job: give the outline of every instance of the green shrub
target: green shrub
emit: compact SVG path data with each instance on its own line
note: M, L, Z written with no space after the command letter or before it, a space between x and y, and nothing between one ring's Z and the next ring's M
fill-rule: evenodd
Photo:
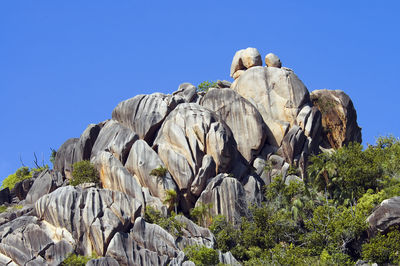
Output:
M385 235L380 233L369 241L369 243L362 244L362 251L363 259L373 262L377 263L380 265L389 263L390 264L400 265L400 253L399 255L400 247L400 233L398 228L394 228L394 229Z
M197 90L200 92L206 92L210 89L208 88L217 88L217 83L213 81L204 81L197 86Z
M207 265L205 266L218 265L219 263L219 259L218 252L214 249L199 245L195 245L191 246L187 246L184 250L184 254L185 253L189 260L193 261L196 265Z
M163 177L167 174L168 170L168 169L162 166L160 166L156 168L151 171L150 174L151 175L158 177Z
M176 214L173 211L170 216L166 217L163 216L160 211L157 210L150 206L146 206L145 215L145 220L150 223L156 224L163 228L173 235L177 237L181 236L182 234L182 229L185 225L175 219Z
M91 161L81 161L73 164L72 179L69 183L74 186L84 183L99 183L99 176L98 172L94 166L94 165L89 162Z
M6 212L8 208L7 206L3 205L1 205L0 208L0 213Z
M15 184L26 179L28 179L32 177L32 172L28 170L30 169L27 167L20 167L15 173L10 175L6 178L3 181L2 185L2 189L7 188L7 186L10 190L14 188Z
M194 222L201 226L202 226L206 227L210 225L212 221L211 211L212 205L211 203L209 204L200 203L197 207L193 208L190 212L190 216Z
M66 266L85 266L87 262L91 260L96 258L96 256L86 256L78 255L71 253L61 264L61 265Z

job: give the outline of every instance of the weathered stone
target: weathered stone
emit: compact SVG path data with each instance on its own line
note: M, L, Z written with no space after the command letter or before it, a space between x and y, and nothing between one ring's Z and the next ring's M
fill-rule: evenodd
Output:
M311 92L311 98L313 103L320 111L322 115L323 139L322 147L327 148L332 148L337 149L351 142L362 142L361 129L357 123L357 114L353 104L349 96L340 90L328 90L324 89Z
M160 167L165 168L165 166L157 154L146 142L142 140L137 140L133 145L130 151L129 156L125 165L126 169L133 175L138 178L138 182L144 187L148 187L151 195L158 197L163 200L165 199L165 194L167 190L177 190L176 185L168 171L164 176L159 176L151 175L152 170Z
M68 242L63 239L58 242L53 243L45 252L44 257L45 261L51 265L58 265L66 259L69 254L73 252L73 246Z
M39 198L46 194L50 193L62 185L62 176L57 172L55 172L47 169L43 171L42 171L38 178L36 178L26 197L25 202L28 204L32 204L36 202Z
M34 180L33 178L28 178L30 179L26 179L15 184L14 188L11 190L11 194L17 197L18 197L19 200L24 200L29 191L33 184Z
M178 215L174 217L177 221L184 225L182 229L182 236L177 239L177 245L179 249L183 250L187 246L198 245L202 245L208 248L215 248L216 242L215 238L209 229L201 227L197 225L189 219L182 215Z
M147 143L152 143L154 137L165 118L171 110L169 104L167 95L156 93L158 94L144 95L139 95L118 104L112 113L112 118L137 133L140 139L144 139Z
M105 188L116 191L120 191L131 197L136 199L144 205L145 201L143 196L141 187L137 180L132 176L119 160L114 157L110 152L103 151L99 153L92 160L92 161L98 170L100 174L100 180L102 184L103 188Z
M90 124L81 135L78 142L76 143L75 148L75 156L74 161L76 162L86 160L90 160L92 151L92 149L95 143L103 124L102 123L100 124Z
M189 190L195 178L203 164L203 158L206 154L211 156L215 163L215 172L231 172L234 163L239 164L238 162L240 155L237 150L235 141L229 128L225 123L221 121L217 114L199 105L192 103L180 105L168 115L162 126L155 141L155 146L161 159L173 177L180 190Z
M304 105L311 105L308 90L304 85L292 71L285 68L265 67L253 67L244 72L240 77L232 86L233 89L253 104L257 108L271 132L268 136L269 143L279 147L285 134L291 125L295 124L297 115Z
M189 83L182 83L184 84L180 84L178 90L173 93L171 97L176 98L172 100L175 101L177 103L186 103L193 102L196 100L197 96L197 88L193 85Z
M245 191L246 199L247 206L253 206L251 205L261 206L261 203L263 199L263 189L264 184L263 180L258 177L255 175L250 175L246 177L241 181L241 182Z
M0 205L4 204L5 203L9 203L11 199L10 192L9 188L7 186L7 188L0 190Z
M88 262L87 262L86 266L119 266L120 264L119 265L118 261L111 257L100 257L102 258L94 259L93 259Z
M215 172L216 167L215 163L211 155L205 155L202 161L202 165L197 174L191 186L191 191L194 195L199 196L206 186L208 179L215 176L216 174L216 170Z
M75 161L74 162L75 147L76 143L80 140L77 138L72 138L68 140L63 144L61 146L57 151L55 159L54 168L57 171L67 178L70 179L72 178L72 166Z
M214 216L222 214L231 222L235 223L239 223L242 216L248 215L247 214L246 193L241 183L237 179L230 177L226 174L220 174L213 178L210 182L200 196L195 205L198 206L201 204L212 204L212 208L210 210L211 215Z
M126 233L116 233L110 242L106 255L113 258L121 265L167 265L169 261L168 255L158 255L158 253L154 251L151 251L139 245L132 237L132 230L130 234ZM150 240L159 243L157 238Z
M237 80L240 76L241 75L246 71L244 70L239 70L235 72L232 77L233 77L233 79Z
M222 80L218 80L217 83L218 88L230 88L231 84L231 82L224 80L220 81Z
M380 203L374 210L371 215L367 219L367 221L370 225L370 231L372 236L378 232L386 233L390 227L400 225L400 196L396 196L398 197L393 197L385 200Z
M298 161L303 150L307 139L302 129L298 126L293 126L285 136L283 140L280 148L277 152L282 155L286 162L290 163L288 164L293 164ZM307 145L304 149L308 149Z
M141 210L141 203L121 192L102 189L97 189L91 188L82 190L68 185L42 197L36 202L35 207L36 212L39 218L56 227L64 228L71 233L74 239L79 239L77 251L86 255L95 252L98 254L104 255L110 240L117 231L122 231L128 228L140 214Z
M244 50L244 49L237 51L234 56L231 64L230 75L232 77L234 77L234 75L237 71L241 70L245 70L246 69L243 64L242 60L241 55Z
M97 138L92 150L91 158L92 158L102 151L108 151L113 154L116 158L122 162L122 164L125 164L131 148L133 144L138 138L138 136L132 130L113 120L109 120L104 126L101 130Z
M265 56L265 62L268 67L274 67L281 68L282 65L280 60L279 57L272 53L270 53Z
M244 70L256 66L260 66L262 65L262 61L261 56L257 49L249 47L249 48L244 49L237 51L232 61L231 67L230 76L235 78L234 75L237 71Z
M229 126L232 131L234 137L239 151L247 161L251 162L263 147L267 135L268 129L264 122L262 117L256 108L248 101L233 90L229 89L211 89L203 98L201 102L203 106L215 112L220 115L222 120Z
M222 253L219 249L218 254L219 252L219 259L220 263L225 264L223 265L227 265L240 266L241 265L234 257L231 252Z
M0 214L0 225L2 225L11 221L15 219L24 215L32 215L33 206L23 206L22 209L16 208L15 208L12 206L10 206L6 211Z

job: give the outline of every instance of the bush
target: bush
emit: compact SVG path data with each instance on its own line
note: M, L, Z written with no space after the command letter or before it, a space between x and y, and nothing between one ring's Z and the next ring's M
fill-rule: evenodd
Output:
M157 210L150 206L146 206L145 216L145 220L150 223L156 224L168 231L171 234L177 237L181 236L182 234L182 228L184 228L184 224L183 224L175 219L176 214L173 211L170 216L166 217L163 216L160 211Z
M26 179L28 179L32 177L32 173L30 172L28 167L20 167L15 173L10 175L6 178L3 181L2 185L2 189L7 188L7 186L10 190L14 188L15 184Z
M8 208L6 207L8 206L2 205L0 207L0 213L6 212Z
M196 265L205 265L209 266L214 265L218 265L219 261L219 257L217 251L211 248L208 248L204 246L196 245L192 245L194 246L188 246L184 249L184 253L185 253L189 260L193 261Z
M70 182L71 185L76 186L83 183L99 183L99 176L98 172L94 166L93 164L92 164L88 161L81 161L73 164L72 179Z
M369 243L365 243L362 247L362 251L363 259L373 262L377 263L380 265L388 263L398 265L400 264L400 253L399 255L400 247L400 233L397 228L393 228L395 229L386 234L388 235L379 234L375 237L371 239Z
M151 171L150 174L151 175L155 176L160 178L165 176L167 174L168 170L168 169L162 166L160 166L156 168Z
M200 92L206 92L210 89L208 88L215 88L217 87L217 83L213 81L204 81L197 86L197 90Z
M61 265L66 266L85 266L87 262L91 260L96 258L96 256L86 256L78 255L71 253L61 264Z

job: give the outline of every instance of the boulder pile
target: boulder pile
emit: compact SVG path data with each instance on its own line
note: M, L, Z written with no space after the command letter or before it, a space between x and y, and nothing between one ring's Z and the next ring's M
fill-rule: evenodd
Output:
M246 48L235 53L229 73L235 82L218 81L216 88L209 88L207 92L199 92L194 85L187 83L181 84L178 90L169 95L158 93L139 95L118 104L112 112L111 119L89 125L80 137L67 140L57 151L53 170L47 170L33 179L19 184L3 198L24 205L23 209L0 214L0 264L15 265L58 265L71 252L84 255L96 254L102 258L92 260L89 265L191 265L183 252L186 246L196 244L215 248L215 238L209 230L195 224L185 216L196 206L209 206L210 216L224 214L231 223L238 224L242 216L248 215L249 205L260 204L263 198L262 188L278 175L291 180L305 179L308 156L327 149L335 149L351 141L361 142L361 132L356 120L356 113L350 99L344 92L322 90L311 93L292 70L282 66L280 59L273 53L265 55L265 67L257 48ZM149 223L144 217L145 209L150 206L164 215L173 208L167 198L171 191L176 194L176 209L183 214L175 217L185 228L178 237L156 224ZM73 163L89 159L100 173L100 185L69 186L68 182L72 177ZM238 264L231 254L220 252L220 262ZM288 169L296 169L296 175ZM157 168L161 174L155 174Z

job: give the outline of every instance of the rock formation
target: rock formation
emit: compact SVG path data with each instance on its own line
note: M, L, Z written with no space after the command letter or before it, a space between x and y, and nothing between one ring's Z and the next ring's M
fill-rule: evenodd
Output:
M192 84L184 83L170 95L158 93L139 95L118 104L112 112L111 119L87 127L80 137L67 140L57 151L53 170L47 170L17 184L13 190L1 190L0 198L7 207L17 203L24 205L22 209L10 208L0 216L0 265L58 265L71 253L83 255L97 254L100 258L93 259L86 265L194 265L182 252L188 245L202 245L216 249L216 241L211 231L196 224L186 217L195 206L210 206L210 215L225 215L229 221L238 224L242 216L248 215L248 207L254 204L259 205L263 199L263 186L270 183L276 175L282 175L286 183L292 180L300 181L304 178L309 156L325 149L338 148L352 141L361 142L361 131L357 124L354 107L349 97L341 91L318 90L311 93L291 69L283 67L279 57L271 53L265 56L265 68L257 48L247 48L237 52L232 61L230 76L234 78L234 83L219 79L214 88L201 92ZM75 187L67 185L72 177L74 163L89 159L99 172L100 184L83 184ZM172 203L183 214L175 216L174 221L182 225L180 236L146 220L145 210L152 207L166 217ZM399 219L398 214L392 207L389 217L386 205L398 205L395 198L382 204L369 219L372 227L383 230ZM219 258L222 263L239 265L232 254L219 252ZM167 198L174 192L177 198Z

